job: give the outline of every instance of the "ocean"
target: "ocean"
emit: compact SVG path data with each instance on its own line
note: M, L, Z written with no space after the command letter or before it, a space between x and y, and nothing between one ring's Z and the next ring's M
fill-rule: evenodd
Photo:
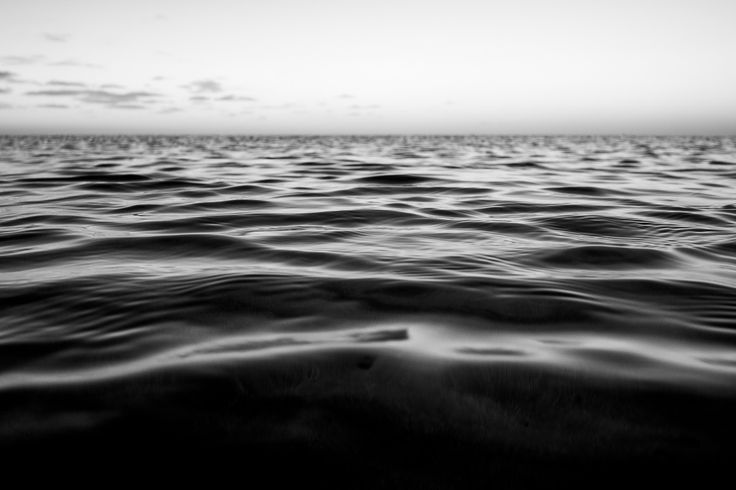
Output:
M697 483L728 474L736 449L736 138L720 137L466 136L1 136L0 143L0 449L3 458L50 461L93 460L112 469L121 464L184 475L194 467L266 477L275 484L315 484L346 488L543 488Z

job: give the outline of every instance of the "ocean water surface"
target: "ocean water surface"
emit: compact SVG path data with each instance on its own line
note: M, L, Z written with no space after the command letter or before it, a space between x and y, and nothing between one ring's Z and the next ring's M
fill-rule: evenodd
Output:
M279 415L278 427L297 425L306 431L266 432L262 414L245 417L261 424L233 437L231 409L229 437L257 442L306 440L311 446L339 409L321 402L348 392L353 399L382 390L405 392L431 385L435 392L399 402L408 414L432 400L499 386L520 374L571 378L555 400L601 386L695 397L732 399L736 390L736 138L674 137L152 137L0 137L0 393L7 421L0 424L0 438L13 444L54 441L60 433L89 434L135 413L149 423L163 392L189 400L221 384L217 400L292 395L301 409ZM201 408L175 420L200 421L220 411ZM669 420L657 434L670 434L693 425ZM352 419L340 418L343 434L354 430ZM439 408L424 418L433 420L452 408ZM590 439L613 431L588 428ZM506 420L507 441L519 438ZM459 435L470 422L447 430ZM414 482L406 471L395 481ZM304 406L320 407L318 418ZM526 413L527 426L540 418ZM570 447L588 447L576 439Z

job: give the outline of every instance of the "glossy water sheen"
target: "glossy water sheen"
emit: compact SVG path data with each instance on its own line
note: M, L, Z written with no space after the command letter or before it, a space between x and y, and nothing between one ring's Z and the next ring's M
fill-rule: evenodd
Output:
M254 138L206 137L7 137L0 139L0 203L0 388L71 383L129 376L160 368L194 367L266 356L276 360L312 350L348 349L372 344L431 359L529 365L542 369L573 369L600 376L720 390L736 383L736 155L733 138L412 137L294 137Z

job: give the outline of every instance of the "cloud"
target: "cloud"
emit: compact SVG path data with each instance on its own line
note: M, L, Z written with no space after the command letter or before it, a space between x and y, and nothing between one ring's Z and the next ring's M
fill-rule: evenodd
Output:
M46 61L46 65L53 66L84 67L85 68L102 68L102 66L97 64L84 62L73 59L68 59L57 61L48 61L46 57L42 55L10 55L6 56L0 56L0 63L8 65L27 65Z
M9 71L0 71L0 82L18 84L43 85L41 83L31 80L24 79L18 78L17 73Z
M0 63L11 65L27 65L42 62L48 59L44 56L40 55L9 55L0 57ZM73 59L67 59L59 61L47 61L46 65L53 66L65 66L74 67L97 68L102 68L102 66L97 64L83 62Z
M246 96L226 95L218 98L217 99L217 100L222 101L244 101L251 102L256 101L256 99L251 97Z
M40 104L36 107L43 108L61 109L65 109L69 108L69 106L64 104Z
M143 105L137 104L118 104L116 105L111 105L110 107L121 109L137 110L146 109L147 107Z
M6 94L11 92L11 90L7 88L0 88L0 94Z
M141 91L121 92L114 92L102 90L53 89L55 90L39 90L26 92L25 95L32 96L59 97L71 97L75 98L81 102L92 104L99 104L114 108L144 108L139 103L152 103L150 99L160 97L159 93Z
M84 102L109 105L120 104L130 104L145 101L143 100L158 97L161 95L157 93L143 91L118 93L101 90L86 90L81 99Z
M0 71L0 81L6 82L9 83L18 83L22 81L17 78L17 76L14 72L6 71Z
M355 98L355 96L350 94L344 93L339 95L338 94L337 98L344 99L350 99Z
M14 108L14 106L10 104L6 103L0 102L0 110L3 109L10 109Z
M25 93L25 95L36 96L77 96L83 94L88 91L72 90L67 90L46 90L30 91Z
M46 85L53 86L74 87L86 87L86 84L79 82L61 81L55 80L54 80L47 82Z
M352 109L359 109L357 110L366 109L376 109L380 108L380 105L376 104L371 104L363 105L357 104L354 104L350 105L351 110Z
M39 62L43 60L45 56L39 55L20 56L14 55L9 56L4 56L0 57L0 62L10 65L25 65Z
M196 102L205 102L210 100L210 98L205 96L192 96L188 99L191 101Z
M51 66L63 66L72 67L93 68L102 68L102 66L97 64L91 63L82 62L72 59L68 59L60 61L47 63Z
M170 108L166 108L159 111L158 110L159 114L170 114L174 113L181 112L183 109L176 107L168 107Z
M56 42L64 42L68 41L70 36L68 34L50 33L44 33L43 36L47 41Z
M109 84L105 84L101 85L101 88L106 89L104 88L109 88L118 89L123 88L123 86L118 84L108 83Z
M196 93L217 93L223 91L222 87L220 83L213 80L204 79L204 80L195 81L185 86L187 88L192 91Z
M15 72L7 71L0 71L0 82L10 83L17 84L21 84L25 83L27 84L40 85L36 82L19 78Z

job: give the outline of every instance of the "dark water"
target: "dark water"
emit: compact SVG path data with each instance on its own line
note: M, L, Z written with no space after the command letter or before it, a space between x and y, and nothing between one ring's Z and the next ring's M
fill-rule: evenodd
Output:
M351 446L360 459L377 447L474 447L468 454L512 454L489 476L516 483L529 459L539 463L594 454L601 465L643 443L648 459L697 454L729 456L718 435L730 434L731 415L717 411L732 404L736 390L736 138L473 137L0 137L0 403L0 441L31 448L104 440L133 445L130 434L139 431L141 447L176 440L176 447L219 447L223 441L249 452L334 455ZM421 477L433 465L424 458L373 483L426 486ZM376 456L368 465L373 475L386 463ZM690 407L681 418L671 418L673 407ZM460 484L450 472L434 482ZM462 484L486 480L483 472Z

